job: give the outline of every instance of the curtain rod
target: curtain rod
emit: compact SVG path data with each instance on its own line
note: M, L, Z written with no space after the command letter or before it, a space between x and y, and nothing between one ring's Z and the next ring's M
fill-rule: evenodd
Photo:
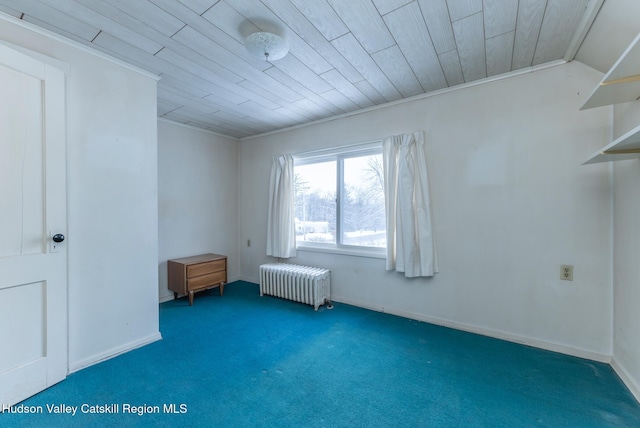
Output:
M315 150L311 151L301 152L291 154L294 157L305 157L317 155L328 154L341 150L352 148L360 147L371 146L378 143L382 143L382 139L379 139L361 143L356 143L347 145Z

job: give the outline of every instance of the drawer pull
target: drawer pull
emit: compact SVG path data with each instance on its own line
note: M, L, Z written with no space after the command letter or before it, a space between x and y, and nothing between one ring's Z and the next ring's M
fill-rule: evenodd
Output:
M187 278L191 278L195 277L225 270L225 260L219 260L215 261L207 262L187 266Z

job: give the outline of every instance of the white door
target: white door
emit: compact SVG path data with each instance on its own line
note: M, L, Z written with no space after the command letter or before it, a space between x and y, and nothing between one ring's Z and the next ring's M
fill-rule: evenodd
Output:
M56 244L51 238L55 234L66 235L66 183L65 78L63 72L40 61L0 44L0 404L12 405L64 379L68 371L67 344L67 260L66 240Z

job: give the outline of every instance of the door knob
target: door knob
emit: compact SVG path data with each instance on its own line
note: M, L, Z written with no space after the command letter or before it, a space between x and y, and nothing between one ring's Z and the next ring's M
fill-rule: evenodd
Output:
M63 234L55 234L52 238L53 241L57 243L59 243L64 241L65 237Z

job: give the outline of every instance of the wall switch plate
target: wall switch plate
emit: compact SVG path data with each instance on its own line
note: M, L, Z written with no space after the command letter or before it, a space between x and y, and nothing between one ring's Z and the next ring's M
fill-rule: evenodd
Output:
M561 268L560 279L563 280L573 281L573 266L571 265L561 265Z

